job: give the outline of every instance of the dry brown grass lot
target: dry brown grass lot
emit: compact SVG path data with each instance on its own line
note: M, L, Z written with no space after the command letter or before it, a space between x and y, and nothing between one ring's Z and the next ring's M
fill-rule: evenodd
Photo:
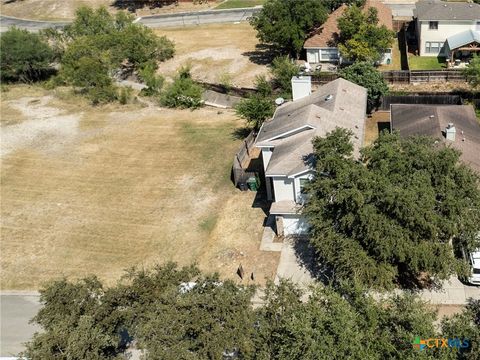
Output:
M364 145L366 146L370 145L378 138L380 131L384 130L385 128L389 126L390 118L390 111L376 111L371 116L366 119L365 126L365 138Z
M248 54L254 51L258 41L255 30L246 22L236 24L214 24L191 27L156 29L157 35L164 35L175 42L176 53L173 59L160 64L159 73L169 76L173 76L179 67L190 64L193 77L203 81L221 83L225 77L230 78L233 85L238 86L253 87L256 75L269 73L266 66L257 64L251 61Z
M114 0L19 0L8 3L2 0L1 9L2 15L11 16L28 19L47 20L68 20L74 18L75 11L81 6L97 7L104 6L112 13L118 11L116 7L112 6ZM144 7L137 10L134 14L136 16L143 16L167 13L171 13L204 10L213 8L219 4L221 1L211 0L204 4L194 4L191 2L181 2L177 5L172 5L159 8L154 8Z
M47 91L37 87L17 86L3 93L0 111L2 121L1 222L1 251L2 289L35 289L48 280L61 276L76 278L93 273L110 283L118 279L124 269L133 265L148 266L170 260L185 264L196 261L202 269L217 271L222 275L235 278L235 271L240 262L248 274L253 270L259 283L273 277L279 255L258 251L264 214L259 208L251 208L255 193L235 191L229 180L231 159L240 142L231 135L234 129L244 124L230 112L206 108L194 111L166 109L136 105L113 105L92 107L82 100L71 96L66 90Z

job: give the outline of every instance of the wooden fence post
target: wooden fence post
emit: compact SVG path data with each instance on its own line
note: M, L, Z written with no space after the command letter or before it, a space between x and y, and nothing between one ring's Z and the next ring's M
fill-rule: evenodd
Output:
M244 144L246 149L247 155L250 156L249 150L247 142L247 140L244 140Z

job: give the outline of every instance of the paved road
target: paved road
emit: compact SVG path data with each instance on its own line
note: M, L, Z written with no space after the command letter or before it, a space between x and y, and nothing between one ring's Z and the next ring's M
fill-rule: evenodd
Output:
M155 28L162 27L174 27L194 25L204 24L238 22L245 21L252 16L254 12L259 11L260 8L254 8L237 9L219 10L211 10L187 13L167 14L143 17L137 19L138 22L144 24L149 27ZM6 31L9 27L14 26L32 31L36 31L51 27L62 27L69 22L52 22L21 19L10 17L0 16L0 27L1 31Z
M26 29L30 31L38 31L42 29L53 27L63 27L68 22L52 22L31 20L8 17L4 16L0 16L0 31L5 31L12 26L16 26L20 28Z
M13 295L6 295L2 294L0 297L0 317L1 321L0 336L0 356L5 357L15 355L24 349L22 344L30 339L34 332L40 330L36 326L29 324L29 320L37 313L40 307L38 295L29 294Z

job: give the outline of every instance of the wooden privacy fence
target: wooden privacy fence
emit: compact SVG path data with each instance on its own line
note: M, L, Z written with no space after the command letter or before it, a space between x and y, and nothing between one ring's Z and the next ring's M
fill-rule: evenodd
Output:
M311 80L312 84L318 85L322 85L331 81L335 80L340 77L339 76L337 73L322 73L320 74L312 75Z
M385 81L392 83L419 83L442 82L465 82L466 80L461 70L431 70L427 71L421 70L392 70L390 71L383 71L382 73Z
M238 187L246 186L245 185L249 177L255 176L255 172L248 172L247 170L250 160L251 153L254 145L256 134L253 130L244 140L241 146L237 152L234 157L233 162L232 172L234 185Z
M387 95L382 97L381 105L378 110L390 110L390 104L414 104L443 105L458 105L462 104L462 97L459 95Z
M382 75L386 82L391 83L406 83L404 84L416 83L451 82L465 82L466 80L461 70L454 70L431 70L427 71L421 70L397 70L381 71ZM330 74L314 75L312 77L312 84L321 85L337 79L340 76L336 73L328 73Z

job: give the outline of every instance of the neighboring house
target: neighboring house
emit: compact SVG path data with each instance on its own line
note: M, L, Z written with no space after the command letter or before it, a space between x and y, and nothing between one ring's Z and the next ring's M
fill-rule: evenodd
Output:
M275 215L277 222L277 233L286 235L303 234L307 231L308 225L299 213L302 205L306 199L303 190L306 182L313 177L314 172L313 163L313 150L312 139L317 136L324 136L337 127L347 128L353 131L354 135L353 139L355 156L359 156L359 149L363 145L367 98L367 90L362 87L340 78L321 87L315 92L300 99L285 104L277 108L272 119L263 123L256 140L256 146L261 148L265 175L265 181L269 200L273 200L269 214Z
M417 2L414 12L416 19L416 27L419 51L419 56L435 56L446 57L451 59L469 56L472 52L476 52L480 50L478 46L480 38L480 4L461 2L445 2L437 0L422 0Z
M443 142L445 145L454 147L462 152L461 158L462 162L469 166L480 175L480 125L477 120L473 106L469 105L426 105L396 104L391 106L391 126L393 130L398 130L401 136L404 137L415 135L422 135L436 138Z
M304 44L304 48L306 51L307 63L314 64L325 62L336 62L340 61L341 55L337 47L339 36L338 19L343 16L348 7L344 4L330 14L326 22L315 31L312 36L307 39ZM390 30L393 30L392 12L388 7L379 1L371 0L367 0L363 9L366 11L371 7L376 8L378 12L379 26L384 25ZM381 61L382 64L392 63L392 49L386 49Z

